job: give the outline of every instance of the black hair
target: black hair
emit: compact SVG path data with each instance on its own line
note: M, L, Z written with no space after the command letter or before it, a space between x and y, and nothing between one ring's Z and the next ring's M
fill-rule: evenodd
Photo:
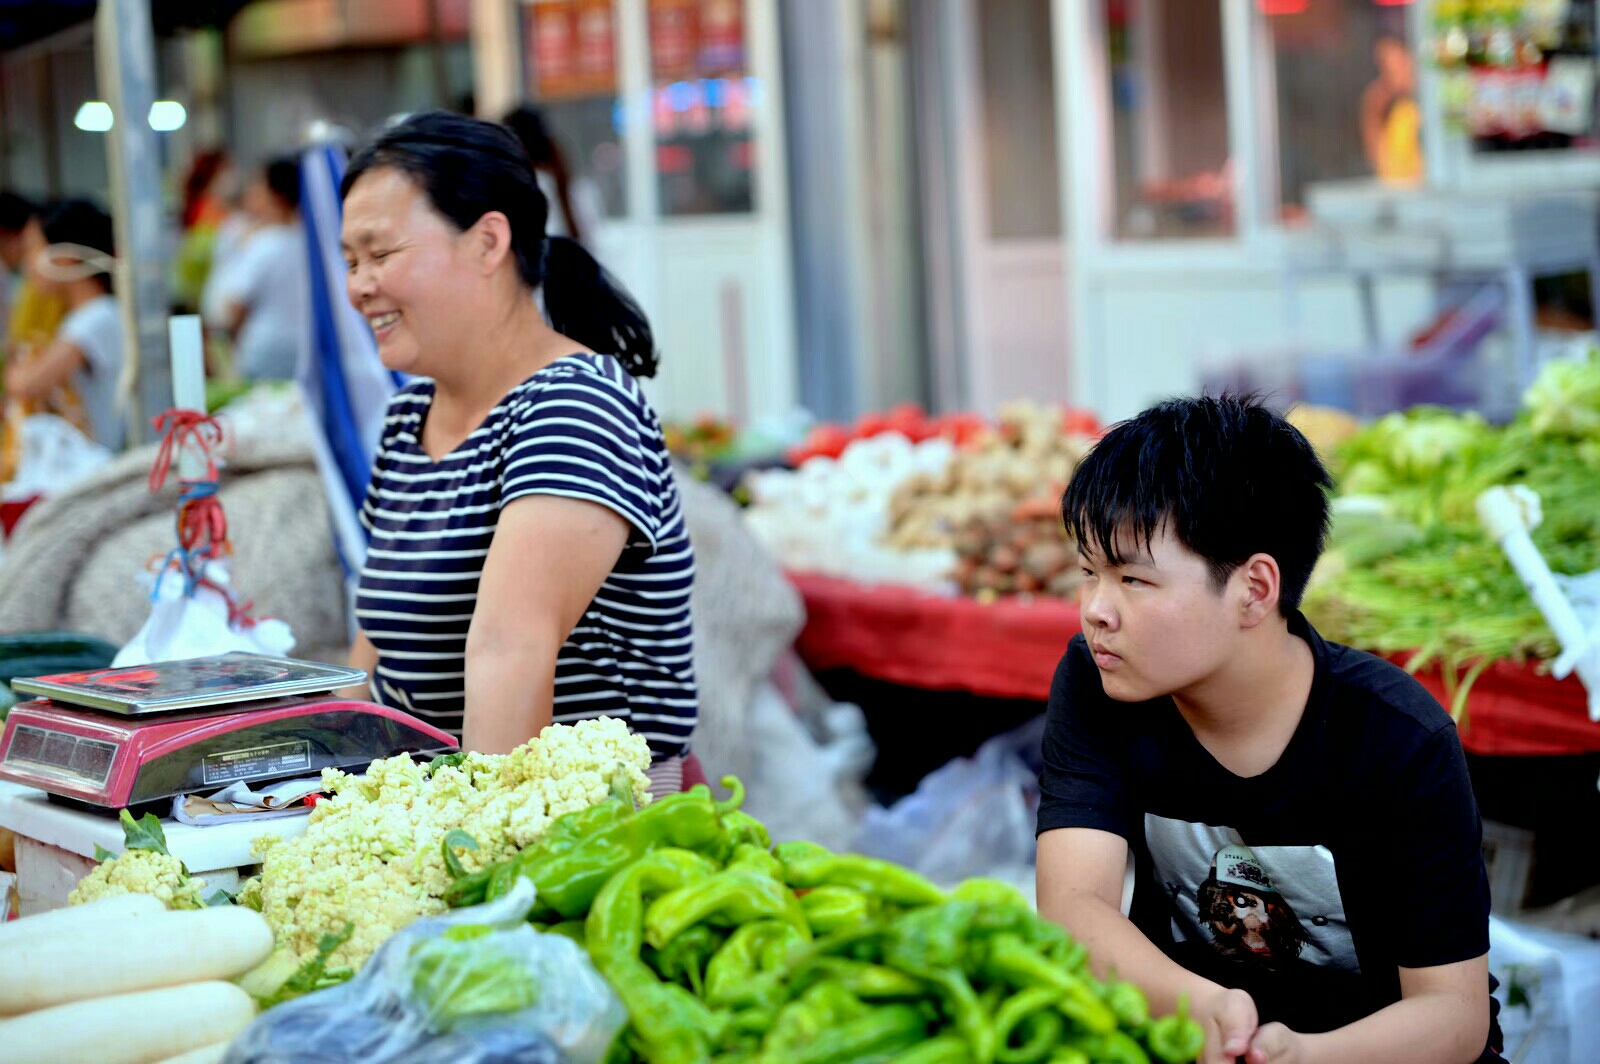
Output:
M299 209L301 194L301 181L298 161L292 157L286 156L270 160L262 169L263 178L267 187L275 197L291 209Z
M538 109L525 104L511 110L501 122L517 136L535 169L548 169L554 180L557 197L572 238L581 242L591 235L583 232L573 209L571 194L571 172L564 153L559 144L550 134L542 112Z
M0 232L15 234L21 232L37 211L33 203L18 194L8 191L0 191Z
M47 244L74 244L100 252L109 257L115 256L114 224L111 216L94 203L84 199L66 199L47 206L40 215L41 229ZM99 273L94 277L107 291L111 291L111 274Z
M353 156L341 185L341 197L347 197L354 184L368 171L390 168L403 172L426 194L433 208L463 232L492 210L502 212L510 224L512 249L520 278L530 289L543 286L545 308L554 329L595 351L614 355L636 378L654 375L658 357L649 323L633 298L581 245L569 239L544 235L549 206L536 181L529 158L515 136L502 125L440 111L415 114L385 130Z
M1327 494L1333 483L1312 445L1300 432L1254 395L1171 399L1111 428L1077 467L1062 500L1063 522L1076 541L1114 565L1124 564L1129 550L1147 550L1164 525L1183 545L1206 560L1213 583L1220 590L1230 575L1253 554L1266 553L1276 560L1281 576L1279 611L1287 617L1297 610L1313 569L1325 545L1329 522Z

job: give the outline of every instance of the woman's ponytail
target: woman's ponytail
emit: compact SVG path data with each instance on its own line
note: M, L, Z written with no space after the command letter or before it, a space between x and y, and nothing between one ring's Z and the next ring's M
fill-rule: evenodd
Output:
M554 330L600 353L614 355L634 377L653 377L656 371L658 358L651 329L640 307L617 279L604 269L582 245L566 237L547 237L543 276L543 294L546 313Z

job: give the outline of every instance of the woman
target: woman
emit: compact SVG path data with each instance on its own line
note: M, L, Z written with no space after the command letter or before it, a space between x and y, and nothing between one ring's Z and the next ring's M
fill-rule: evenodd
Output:
M635 304L577 243L544 234L549 206L515 137L502 126L447 113L427 113L395 125L354 157L342 185L348 297L371 325L385 366L418 377L392 400L361 517L372 538L357 597L358 634L351 662L372 672L375 697L457 734L469 750L508 752L550 724L604 715L621 718L650 743L657 791L677 790L697 706L689 606L694 560L660 425L634 378L653 373L656 359L650 328ZM547 323L534 296L542 288Z
M209 323L225 331L233 339L234 369L240 377L248 381L293 379L309 317L308 256L299 214L301 188L299 166L291 156L274 160L258 169L245 189L242 206L255 229L242 239L240 248L213 270L207 282L202 303Z
M122 447L126 428L117 397L124 359L120 310L111 290L111 270L114 266L114 231L111 217L90 201L70 199L44 210L37 225L24 231L29 278L42 295L58 300L67 310L51 340L41 348L15 358L5 367L4 390L8 399L28 410L48 410L73 419L81 401L84 426L97 441L115 451Z

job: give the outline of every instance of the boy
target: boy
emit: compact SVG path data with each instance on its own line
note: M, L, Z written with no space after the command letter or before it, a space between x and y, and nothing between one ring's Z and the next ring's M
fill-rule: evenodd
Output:
M1183 997L1208 1034L1204 1062L1395 1061L1448 1064L1496 1059L1487 967L1489 899L1477 811L1453 721L1409 675L1376 657L1321 640L1297 608L1326 536L1330 480L1309 442L1282 418L1250 398L1169 400L1112 429L1078 468L1062 501L1066 526L1078 542L1086 582L1080 595L1083 634L1073 639L1054 679L1044 744L1038 852L1039 908L1087 945L1098 966L1142 986L1157 1012L1172 1012ZM1130 847L1136 875L1130 914L1120 908Z

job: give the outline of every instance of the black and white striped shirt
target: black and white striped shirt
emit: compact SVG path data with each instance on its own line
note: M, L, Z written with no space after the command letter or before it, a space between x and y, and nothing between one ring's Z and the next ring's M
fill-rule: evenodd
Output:
M360 625L379 653L373 689L380 700L459 736L463 718L466 639L483 567L502 507L516 498L541 493L595 502L625 517L632 528L627 547L558 655L553 719L560 724L605 714L623 719L648 741L656 760L685 753L697 711L690 609L694 559L660 423L635 381L615 359L598 355L570 355L547 366L507 394L463 444L436 463L421 447L422 427L434 397L433 381L413 380L392 399L360 520L371 535L355 606Z

